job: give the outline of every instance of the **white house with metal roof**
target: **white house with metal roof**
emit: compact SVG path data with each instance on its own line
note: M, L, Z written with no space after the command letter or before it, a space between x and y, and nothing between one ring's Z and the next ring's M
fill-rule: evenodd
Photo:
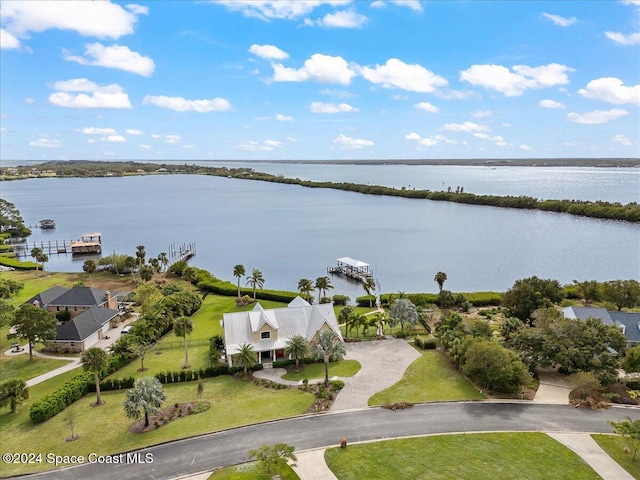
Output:
M231 367L233 357L239 350L241 345L249 343L258 354L258 363L267 363L285 357L284 350L289 339L300 334L313 346L321 330L330 329L342 340L342 336L340 332L332 303L313 305L300 297L296 297L287 307L265 310L258 302L251 311L227 313L223 316L224 339L227 360Z

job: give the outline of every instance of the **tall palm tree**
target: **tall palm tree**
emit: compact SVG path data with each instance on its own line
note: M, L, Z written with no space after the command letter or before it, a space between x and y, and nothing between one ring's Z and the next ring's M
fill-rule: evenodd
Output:
M322 277L318 277L315 282L315 288L318 289L319 295L318 300L319 304L322 296L326 296L326 291L334 288L329 277L324 276Z
M97 264L95 260L91 259L85 261L83 265L83 269L89 276L89 283L91 283L92 274L97 270Z
M339 324L344 324L345 328L345 338L348 338L348 334L350 325L350 318L354 311L353 307L349 306L344 306L340 311L337 319Z
M241 298L240 285L240 279L246 274L244 265L240 264L234 266L233 272L233 276L238 278L237 279L237 284L238 298Z
M299 359L305 357L309 354L310 350L309 343L305 337L301 335L297 335L287 340L284 352L286 355L294 357L296 369L299 367Z
M145 263L146 251L144 245L140 245L136 247L136 255L135 253L138 263L138 268L139 268Z
M182 368L185 369L189 367L188 360L188 348L187 335L191 333L193 329L193 323L190 318L185 316L181 316L174 320L173 326L174 334L177 336L182 336L184 339L184 343L185 357L184 364Z
M443 287L444 284L447 279L447 276L445 272L440 271L438 272L437 272L434 278L434 281L438 284L439 288L439 292L442 293Z
M158 255L158 259L160 263L162 266L163 270L165 270L169 263L169 260L167 255L166 252L162 252Z
M33 247L30 253L30 256L36 260L36 278L38 278L38 266L39 258L43 253L43 251L38 247Z
M153 377L144 377L136 380L133 387L126 392L125 402L124 406L127 417L137 419L142 415L140 409L143 412L145 421L144 426L149 426L149 415L157 412L166 398L166 394L163 390L163 386L157 378Z
M256 289L258 288L262 289L264 285L265 280L264 280L262 272L260 270L253 268L251 276L247 277L246 285L251 286L253 290L253 299L256 300Z
M81 360L85 371L93 372L96 385L96 407L102 404L100 396L100 373L107 367L107 353L102 349L97 347L93 347L86 350L83 354Z
M303 278L299 280L298 285L298 289L303 297L308 300L309 300L311 296L311 292L315 290L312 281L308 279L304 278Z
M24 400L29 399L29 392L25 382L20 379L10 379L0 385L0 408L9 405L11 413L15 413L18 405L22 404Z
M376 287L375 279L371 277L367 277L363 282L363 287L367 294L367 295L371 296L374 294ZM370 297L370 308L372 308L372 300Z
M325 367L325 378L324 383L325 387L329 387L329 362L333 359L337 360L346 354L346 351L344 343L332 330L322 330L314 346L314 353L316 358L323 360Z
M257 362L257 354L251 344L245 344L240 344L239 348L238 353L233 356L233 362L235 365L243 367L244 374L247 375L247 369L254 366Z

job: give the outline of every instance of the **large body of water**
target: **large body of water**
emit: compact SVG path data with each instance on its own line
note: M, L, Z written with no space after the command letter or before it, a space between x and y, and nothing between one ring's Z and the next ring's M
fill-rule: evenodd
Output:
M244 264L248 274L255 267L263 272L266 288L296 290L298 279L320 277L339 257L348 256L370 263L383 292L438 291L433 278L438 270L448 273L447 288L453 291L507 290L516 279L536 275L570 284L572 280L640 278L640 225L550 213L366 195L342 191L205 176L171 175L103 178L36 179L1 183L2 197L15 204L29 225L43 218L56 219L56 230L35 230L29 241L72 240L89 231L103 233L103 251L134 254L136 245L144 245L148 254L155 256L173 243L196 242L198 252L191 264L211 271L216 276L233 281L233 265ZM634 169L596 169L597 178L579 187L554 180L555 190L544 187L548 194L525 191L512 192L547 198L586 197L569 193L610 185L602 191L615 192L619 198L602 198L627 202L637 200L639 179ZM340 179L362 183L415 186L419 188L434 188L429 182L449 182L435 178L453 167L419 167L432 173L425 179L409 167L348 167L362 177ZM486 167L457 167L461 184L470 192L506 194L505 189L489 189L475 172L496 172ZM84 259L76 260L69 255L52 255L45 269L52 271L81 271ZM333 276L334 291L355 297L364 293L360 286ZM303 177L296 165L263 164L255 169ZM322 172L322 165L304 166L321 180L337 180L333 166ZM567 175L584 177L583 169L568 169ZM524 182L527 177L517 170L516 180ZM543 169L559 175L555 168ZM514 189L505 182L506 191Z

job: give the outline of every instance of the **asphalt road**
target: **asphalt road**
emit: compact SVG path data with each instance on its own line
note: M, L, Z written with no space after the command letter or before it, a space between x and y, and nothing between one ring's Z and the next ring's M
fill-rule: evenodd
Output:
M174 442L140 450L142 460L147 459L147 454L152 454L152 462L111 464L89 463L74 467L20 478L43 479L78 480L149 479L162 480L248 461L248 450L266 444L284 442L294 446L298 450L338 445L342 436L350 442L356 442L417 435L460 432L503 431L523 431L608 433L612 430L607 420L640 419L640 409L628 408L614 408L598 411L579 409L570 406L523 403L463 402L417 405L407 410L393 411L378 408L301 417L249 426Z

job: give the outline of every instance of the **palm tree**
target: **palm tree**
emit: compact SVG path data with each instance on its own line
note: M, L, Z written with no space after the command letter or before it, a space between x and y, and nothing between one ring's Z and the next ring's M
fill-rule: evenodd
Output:
M249 277L247 279L246 285L253 287L253 299L256 300L256 288L262 289L264 285L265 280L264 280L262 272L259 270L254 268L252 271L252 275Z
M243 367L244 372L245 376L247 373L247 369L254 366L257 362L257 354L251 344L245 344L240 344L239 348L238 353L233 356L233 362L235 365Z
M130 256L126 256L124 260L124 267L129 270L132 276L132 279L134 276L135 268L137 265L137 261L134 257Z
M144 414L144 427L149 426L149 415L157 412L166 398L166 394L163 390L163 386L157 378L153 377L143 377L135 381L134 387L126 392L126 398L124 406L127 417L137 419L141 417L140 409Z
M145 263L146 251L144 245L140 245L136 247L136 256L138 264L138 268L139 268Z
M418 312L416 306L408 299L401 299L394 302L389 311L389 318L392 325L400 323L401 327L401 331L403 331L404 325L406 323L413 325L418 321Z
M363 282L363 287L364 289L367 293L367 295L372 296L375 291L376 288L375 279L371 277L367 277ZM372 300L370 297L370 308L372 308Z
M169 260L166 253L165 252L161 252L158 256L158 259L160 263L162 266L163 270L165 270L169 263Z
M354 309L350 306L344 306L340 311L337 319L339 324L344 324L345 328L345 338L348 338L348 334L350 323L350 317L353 313Z
M145 282L150 281L154 274L154 268L150 265L142 265L139 270L139 275L141 280Z
M326 296L326 291L334 288L329 277L324 276L322 277L318 277L315 282L315 288L318 289L319 293L318 303L320 304L321 296Z
M161 269L160 261L156 258L150 258L149 261L149 265L153 268L154 272L155 273L159 273Z
M313 282L311 280L304 278L303 278L299 280L298 285L298 289L303 297L308 300L310 300L311 294L311 292L315 290L313 286Z
M11 413L15 413L18 405L21 405L25 400L29 398L29 392L25 382L20 379L10 379L0 385L0 408L9 405Z
M439 288L439 293L442 293L443 287L444 284L447 279L447 277L446 273L440 271L438 272L437 272L434 278L434 281L438 284Z
M36 260L36 278L38 278L38 266L39 258L43 253L41 249L37 247L33 247L30 253L30 256Z
M233 276L238 278L237 279L237 284L238 298L241 298L240 285L240 279L246 274L244 265L240 264L234 266L233 272Z
M184 339L184 343L185 357L184 364L182 368L185 369L189 367L188 360L188 348L187 335L191 333L193 329L193 323L190 317L182 316L174 320L173 328L175 336L182 336Z
M95 260L91 259L84 261L83 268L84 272L88 274L89 276L89 283L91 283L91 279L92 275L97 269L97 264Z
M284 352L286 355L294 357L295 361L295 367L298 368L299 366L299 359L307 356L310 352L309 343L305 337L301 335L297 335L287 340L286 345Z
M329 384L329 376L328 372L329 368L329 361L333 359L335 360L339 359L346 354L346 351L344 343L332 330L322 330L314 347L314 353L317 358L323 360L325 367L325 377L324 384L327 388Z
M93 347L86 350L83 354L81 360L85 371L93 372L96 385L96 407L102 404L100 396L100 373L107 367L107 353L102 349L97 347Z
M36 261L41 263L41 270L44 271L44 264L49 261L49 256L42 252L36 257Z
M182 278L186 281L187 281L191 283L196 279L196 272L194 268L192 267L185 267L182 273Z

